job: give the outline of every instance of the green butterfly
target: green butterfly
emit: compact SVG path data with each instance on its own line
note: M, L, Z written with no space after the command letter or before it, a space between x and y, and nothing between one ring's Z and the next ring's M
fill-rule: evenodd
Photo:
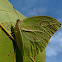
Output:
M21 21L18 20L18 21L15 27L15 32L16 42L19 48L21 53L25 56L31 57L34 62L36 60L32 58L34 58L35 57L40 53L38 52L42 52L45 48L47 45L49 41L49 40L54 33L61 27L61 24L55 19L51 17L45 16L33 16L35 17L30 17L25 19Z

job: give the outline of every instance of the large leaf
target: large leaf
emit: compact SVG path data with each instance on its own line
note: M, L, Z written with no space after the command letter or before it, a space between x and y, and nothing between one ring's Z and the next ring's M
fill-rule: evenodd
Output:
M0 62L15 62L15 56L14 52L13 43L12 41L7 34L6 32L5 34L5 32L0 25Z
M22 52L22 54L27 55L33 57L36 56L39 53L39 51L42 52L45 48L46 47L49 41L49 40L53 34L61 27L61 24L57 20L51 17L48 17L48 16L35 16L35 17L29 17L29 18L25 19L17 24L16 24L16 27L15 27L16 29L15 28L16 42L21 52ZM22 45L21 45L22 44ZM21 46L22 46L22 47ZM22 50L21 50L22 49Z

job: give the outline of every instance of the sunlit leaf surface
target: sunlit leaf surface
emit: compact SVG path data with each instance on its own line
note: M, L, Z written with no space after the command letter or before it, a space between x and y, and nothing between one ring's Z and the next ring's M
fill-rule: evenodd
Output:
M13 43L12 41L2 28L0 26L0 62L15 62L15 56L14 52Z

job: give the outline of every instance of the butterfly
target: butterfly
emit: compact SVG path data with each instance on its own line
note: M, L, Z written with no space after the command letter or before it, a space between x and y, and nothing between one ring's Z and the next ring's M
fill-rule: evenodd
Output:
M33 16L35 17L30 17L25 19L21 21L18 21L20 22L16 24L15 27L15 32L16 42L22 54L25 56L27 55L28 57L32 57L32 58L36 57L39 53L39 52L43 52L43 51L49 42L49 41L52 36L61 26L61 24L55 19L51 17L47 16Z

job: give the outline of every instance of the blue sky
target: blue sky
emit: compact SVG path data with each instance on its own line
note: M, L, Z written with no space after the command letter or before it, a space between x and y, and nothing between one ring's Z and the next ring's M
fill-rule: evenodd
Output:
M56 19L61 23L62 23L62 0L9 0L15 8L16 9L21 13L27 17L36 16L43 15L50 16ZM62 29L61 27L51 38L49 43L47 47L46 48L46 62L62 62L62 31L61 33Z

